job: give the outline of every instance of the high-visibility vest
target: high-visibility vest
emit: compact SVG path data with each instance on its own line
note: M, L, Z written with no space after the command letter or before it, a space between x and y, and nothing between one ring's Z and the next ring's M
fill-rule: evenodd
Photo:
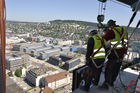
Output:
M127 31L122 27L119 26L118 27L115 27L112 29L114 32L115 33L115 38L111 40L111 48L113 48L114 45L116 45L115 49L125 48L128 47L128 44L127 43L128 43L128 34ZM123 35L123 33L125 33L125 35L123 37L122 40L120 40L122 35ZM120 40L120 43L117 42ZM117 44L118 43L118 44Z
M105 57L105 50L104 46L106 41L105 42L105 38L104 40L100 35L97 34L91 37L94 39L94 46L93 50L94 48L93 52L94 56L91 57L94 59L106 58Z

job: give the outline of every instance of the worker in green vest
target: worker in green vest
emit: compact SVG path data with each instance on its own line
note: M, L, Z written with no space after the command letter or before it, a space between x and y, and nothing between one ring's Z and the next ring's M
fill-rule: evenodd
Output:
M85 79L84 85L85 86L81 88L84 89L82 90L89 91L91 84L95 85L94 86L98 85L99 79L100 79L100 75L102 70L103 64L105 60L106 53L105 52L105 43L106 43L105 39L103 39L98 33L97 35L97 30L91 30L89 33L89 38L87 43L87 47L86 60L86 64L88 67L89 68L84 75L84 81Z
M116 26L116 21L115 21L111 19L107 22L108 29L105 32L104 36L103 37L106 41L110 41L111 43L111 50L108 56L108 61L106 65L105 74L105 81L101 87L101 88L108 89L109 89L109 86L113 87L114 86L114 82L116 79L118 75L120 69L120 65L121 66L124 55L127 53L128 43L128 34L124 27L117 25Z

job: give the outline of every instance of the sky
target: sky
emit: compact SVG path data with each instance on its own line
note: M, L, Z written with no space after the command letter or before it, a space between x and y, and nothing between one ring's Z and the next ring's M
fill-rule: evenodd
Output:
M97 19L99 3L98 0L6 0L6 8L7 20L23 21L34 22L47 22L51 20L61 19L62 20L76 20L92 22L97 22ZM128 6L123 5L113 2L110 0L109 0L106 5L105 18L104 23L105 23L110 19L116 20L116 23L120 25L127 25L133 13L131 8ZM139 12L131 26L135 26L138 21L140 17L140 13Z

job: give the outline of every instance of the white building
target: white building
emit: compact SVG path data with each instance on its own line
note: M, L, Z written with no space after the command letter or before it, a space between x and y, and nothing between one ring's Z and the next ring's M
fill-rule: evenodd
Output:
M50 75L45 78L45 80L47 84L47 86L53 89L56 89L67 85L70 84L70 77L68 72L62 72L52 75Z
M40 84L40 79L49 75L53 75L54 74L59 73L59 71L55 71L57 70L51 67L45 67L47 68L43 67L39 67L41 68L34 68L30 70L27 72L26 73L26 80L28 81L35 86L39 86Z
M58 44L59 45L73 45L71 44L75 42L71 40L65 40L67 41L61 40L63 41L59 41Z
M123 60L127 62L131 62L134 58L139 58L140 57L139 53L130 51L128 51Z

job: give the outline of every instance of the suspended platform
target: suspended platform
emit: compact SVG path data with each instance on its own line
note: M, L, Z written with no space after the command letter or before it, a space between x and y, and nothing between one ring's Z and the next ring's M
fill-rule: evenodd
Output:
M137 84L139 84L136 86L140 86L140 82L138 78L139 74L139 72L131 69L129 68L125 69L124 71L120 72L120 79L118 75L116 82L115 80L115 82L114 86L116 86L114 88L110 87L109 86L109 90L102 90L98 87L104 82L104 73L102 73L100 79L99 86L95 86L91 88L89 92L82 91L82 90L78 88L73 91L72 93L129 93L131 92L126 92L127 88L126 90L125 88L122 84L122 83L126 86L129 86L130 85L132 81L137 81L138 80ZM122 82L120 80L121 77ZM140 92L136 92L139 93L140 93Z

